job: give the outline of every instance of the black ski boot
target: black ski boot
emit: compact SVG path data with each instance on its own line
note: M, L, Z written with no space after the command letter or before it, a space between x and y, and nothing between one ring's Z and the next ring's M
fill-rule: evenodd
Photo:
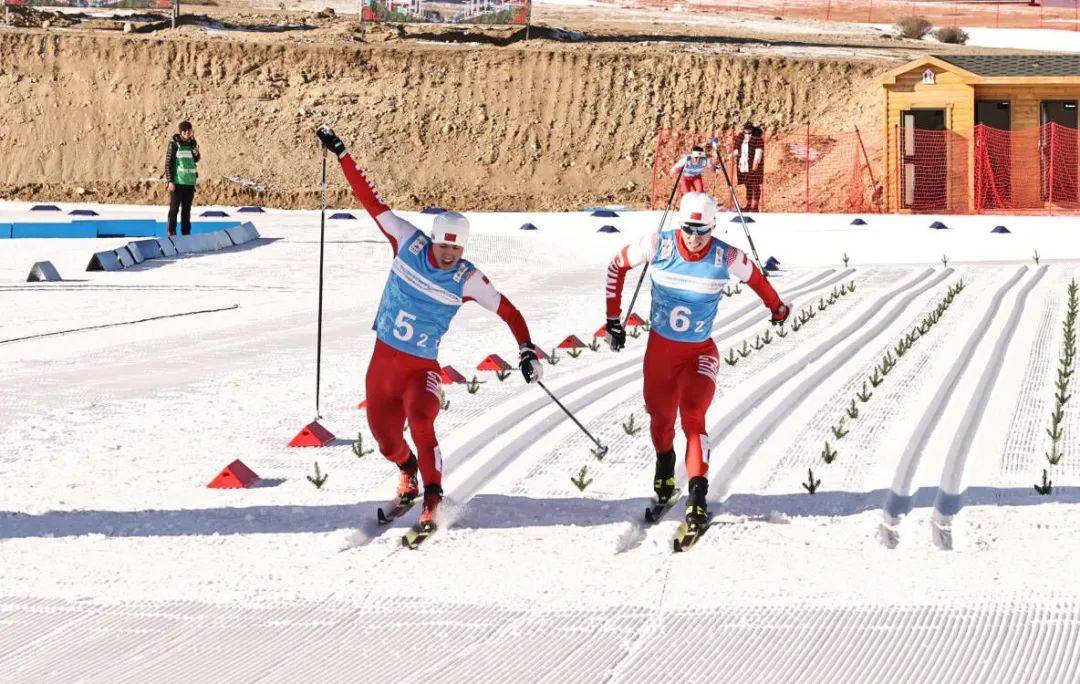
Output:
M706 497L708 489L708 479L703 476L696 476L690 480L688 488L689 492L687 500L686 514L685 518L687 527L691 531L699 529L707 524L709 519L707 510Z
M654 481L654 490L657 496L658 503L662 505L669 502L676 489L674 475L676 455L674 449L661 453L657 453L656 458Z

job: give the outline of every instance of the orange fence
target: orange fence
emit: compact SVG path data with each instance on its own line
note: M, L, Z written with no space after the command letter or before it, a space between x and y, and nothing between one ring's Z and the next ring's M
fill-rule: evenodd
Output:
M1077 129L1051 123L1035 129L1015 131L998 130L984 125L976 126L974 134L974 209L979 212L1014 211L1045 211L1049 213L1073 213L1080 208L1080 140Z
M1080 0L1016 0L1006 1L984 0L810 0L625 0L619 5L668 8L678 7L702 11L744 14L769 19L808 19L889 24L904 16L923 16L937 26L1034 28L1055 28L1080 31Z
M872 141L858 131L838 133L822 133L806 128L760 136L760 145L747 141L745 146L741 131L722 131L710 132L662 129L658 134L654 158L651 204L654 208L664 208L679 172L671 170L680 157L696 145L706 147L713 156L708 140L716 137L719 157L736 189L740 206L744 207L760 193L758 210L780 212L836 212L859 213L884 211L880 139ZM718 169L704 172L703 179L705 191L717 197L722 205L731 205L730 194L722 173ZM757 161L753 150L759 148L763 151ZM754 173L753 164L758 161L760 173Z

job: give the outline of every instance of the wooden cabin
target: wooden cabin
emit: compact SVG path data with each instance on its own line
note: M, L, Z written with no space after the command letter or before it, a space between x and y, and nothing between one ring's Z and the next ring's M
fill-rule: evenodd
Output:
M974 211L1035 210L1080 206L1080 157L1077 153L1078 103L1080 99L1080 54L997 54L987 55L929 55L892 70L880 78L885 97L885 174L888 211L969 213Z

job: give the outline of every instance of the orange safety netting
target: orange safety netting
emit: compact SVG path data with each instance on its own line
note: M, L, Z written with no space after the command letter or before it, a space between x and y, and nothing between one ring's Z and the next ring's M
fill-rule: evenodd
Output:
M1038 128L1014 131L996 129L983 125L976 126L974 133L974 210L978 212L1017 211L1073 212L1080 208L1080 134L1077 129L1050 123Z
M938 27L971 27L1054 28L1080 31L1080 0L781 0L623 0L618 4L625 6L676 8L715 12L744 14L769 19L808 19L891 24L902 16L922 16Z
M759 144L744 143L741 130L708 132L663 129L658 133L653 167L651 207L663 209L671 195L678 172L671 169L694 145L705 147L712 158L710 138L717 138L717 151L736 193L740 206L745 209L780 212L879 212L885 210L882 182L880 141L869 141L856 130L842 133L820 133L805 129L761 135ZM730 192L721 169L717 168L703 174L704 191L716 196L722 205L731 206ZM753 169L757 148L761 150L758 174Z

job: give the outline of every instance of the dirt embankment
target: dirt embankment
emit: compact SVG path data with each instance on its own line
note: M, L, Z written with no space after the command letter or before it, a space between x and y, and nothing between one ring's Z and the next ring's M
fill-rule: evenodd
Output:
M503 47L405 42L384 44L275 42L186 33L148 36L0 29L0 197L26 199L67 199L78 186L94 190L97 201L165 202L161 176L166 141L182 118L193 121L204 157L198 203L257 203L272 206L318 206L319 156L311 130L322 121L332 122L391 203L404 207L436 204L471 209L568 209L594 203L647 203L656 130L660 126L699 128L734 125L750 117L776 130L811 121L819 130L849 130L854 123L876 131L879 96L870 79L888 66L878 61L748 56L712 53L702 48L632 44L565 44L540 40ZM349 202L339 173L332 173L331 201L340 205Z

